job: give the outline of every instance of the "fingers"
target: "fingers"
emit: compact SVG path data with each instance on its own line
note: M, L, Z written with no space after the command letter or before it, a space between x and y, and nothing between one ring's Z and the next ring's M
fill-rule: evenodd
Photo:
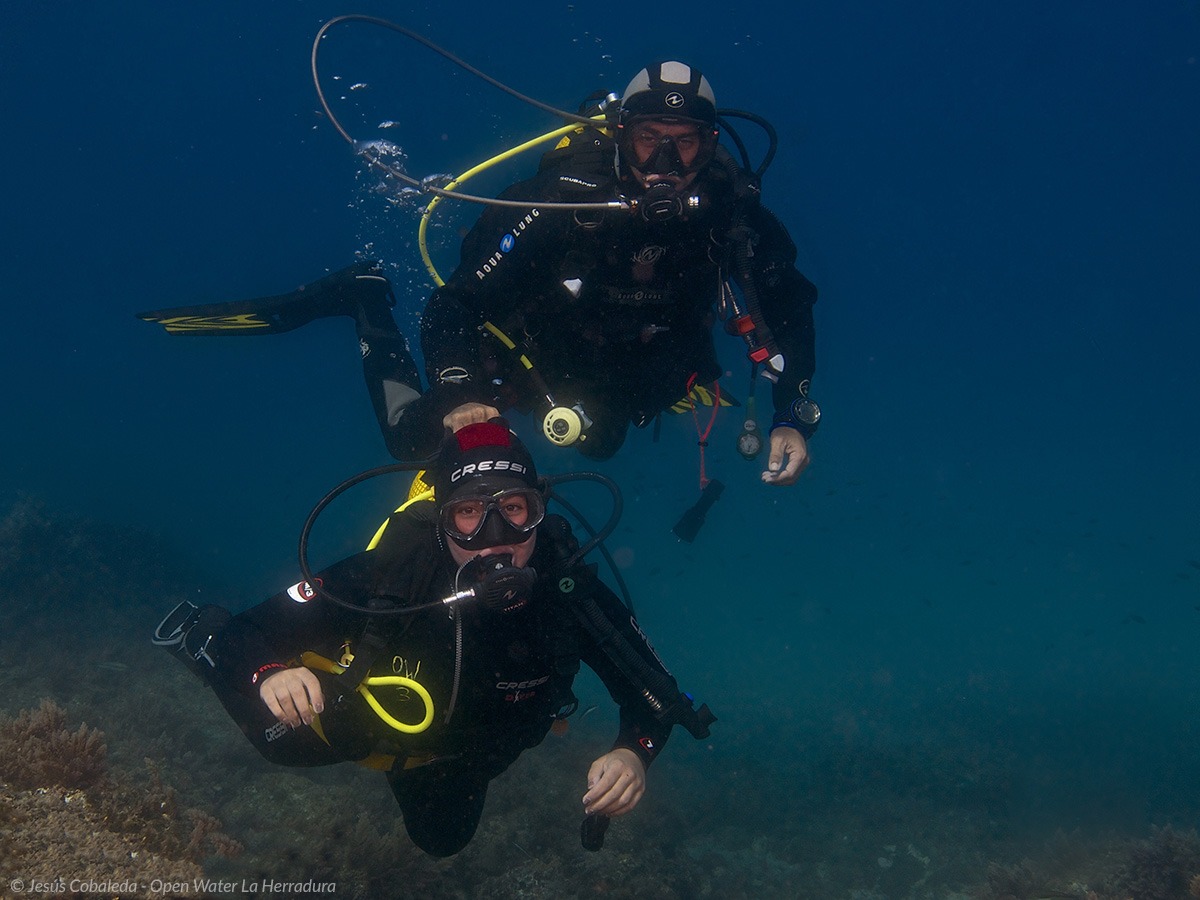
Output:
M767 469L763 472L762 481L770 483L777 480L778 476L784 465L785 456L782 444L772 440Z
M799 479L799 463L789 458L786 465L765 471L761 474L761 480L767 484L782 486L794 484Z
M323 711L323 696L319 682L314 674L306 668L294 668L275 673L260 684L260 696L277 720L296 729L302 724L311 724L314 716Z
M801 434L795 429L783 427L774 429L771 435L770 451L767 470L763 472L761 478L764 483L784 486L794 484L809 462L807 443Z
M469 424L484 423L500 416L499 410L492 406L480 403L469 403L458 406L443 417L443 425L455 432Z
M641 762L630 750L616 750L593 762L588 775L588 790L582 798L586 814L622 815L633 809L643 796L645 789L645 770Z

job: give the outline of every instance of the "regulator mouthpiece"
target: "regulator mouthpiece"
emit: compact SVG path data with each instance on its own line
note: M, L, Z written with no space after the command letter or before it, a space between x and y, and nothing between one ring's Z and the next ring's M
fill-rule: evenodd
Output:
M684 201L672 183L668 181L659 181L649 186L638 200L637 205L643 219L650 222L658 222L667 221L682 214L684 207Z
M537 577L536 571L529 567L518 567L513 564L513 557L509 553L483 557L476 557L464 564L459 573L459 583L468 585L467 590L458 592L457 597L468 594L481 602L485 608L497 612L513 612L525 606L528 601Z

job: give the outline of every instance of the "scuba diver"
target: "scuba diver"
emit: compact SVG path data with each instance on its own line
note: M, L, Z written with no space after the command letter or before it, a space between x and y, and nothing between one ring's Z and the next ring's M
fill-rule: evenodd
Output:
M446 437L432 472L432 502L421 492L386 521L368 549L312 575L301 553L304 579L253 608L234 616L221 607L181 604L160 623L153 636L208 684L257 750L271 763L312 767L352 760L385 772L412 842L434 857L452 856L471 840L480 821L489 783L552 729L561 730L578 704L571 687L582 660L597 673L620 708L619 729L611 749L597 757L587 772L581 840L588 849L600 849L609 818L632 811L644 793L646 769L663 748L675 723L701 739L716 717L681 693L627 608L597 577L563 518L546 512L547 484L539 480L531 456L502 420L469 425Z
M775 408L766 483L793 484L808 461L807 440L817 428L818 410L807 394L814 368L813 285L794 268L796 250L780 222L758 202L757 188L718 143L716 104L706 77L682 62L663 62L644 69L630 82L618 104L614 141L587 130L550 153L537 177L509 188L500 196L529 202L527 211L488 207L463 243L461 265L428 302L420 327L430 389L422 399L444 415L450 428L489 418L502 408L527 406L538 390L507 349L480 326L494 322L530 358L562 407L579 413L579 451L592 458L609 458L623 445L629 424L643 428L697 385L712 384L723 372L713 342L714 309L725 303L723 273L736 273L743 291L755 290L757 314L726 319L731 329L758 339L750 355L757 365L786 357L772 388ZM539 208L539 201L595 201L616 196L633 199L639 212L573 213ZM396 442L403 429L394 430L392 452L409 448Z
M330 315L355 318L368 391L390 454L401 460L422 459L435 450L445 429L489 420L508 409L548 408L542 425L546 438L600 460L614 455L625 440L629 426L645 427L669 409L696 413L697 395L715 408L723 403L716 379L723 374L711 333L717 321L747 343L752 387L759 374L771 382L773 405L765 483L793 484L809 461L808 441L817 429L821 411L808 392L815 365L813 313L817 289L795 267L796 249L784 227L760 201L760 178L774 152L774 132L758 116L717 108L711 85L701 73L684 62L667 61L644 68L622 94L586 102L555 148L544 154L537 175L511 187L489 204L463 242L460 265L444 284L427 260L438 286L424 309L419 330L428 388L424 389L408 345L389 310L395 304L387 280L376 264L361 262L289 294L243 302L141 313L177 334L278 333ZM763 164L751 172L744 145L721 113L752 119L768 129L773 145ZM750 460L765 443L750 411L737 449ZM738 146L745 166L717 141L723 125ZM707 437L697 416L703 488L703 451Z

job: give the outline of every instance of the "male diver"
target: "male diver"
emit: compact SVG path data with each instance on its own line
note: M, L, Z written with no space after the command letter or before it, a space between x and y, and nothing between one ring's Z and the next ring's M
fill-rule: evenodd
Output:
M821 410L807 395L815 367L813 313L817 289L795 268L796 248L778 219L759 202L758 174L742 168L718 142L720 121L711 85L700 72L683 62L667 61L646 67L629 83L605 130L581 126L544 157L537 175L506 190L500 197L520 206L488 206L463 242L460 266L427 302L419 327L428 390L423 389L409 348L390 313L391 295L386 279L369 263L356 264L289 295L241 303L143 313L176 334L278 333L330 314L355 317L367 386L390 453L401 460L425 458L438 446L444 428L485 421L512 407L525 412L548 405L544 434L557 444L572 444L591 458L609 458L621 447L630 424L643 428L699 386L712 384L722 373L711 333L717 316L748 345L753 370L771 379L774 410L764 483L793 484L809 461L807 442L817 428ZM545 204L601 204L617 199L622 208L575 210ZM750 453L751 459L763 442L753 433Z
M632 811L644 793L646 768L660 753L674 724L682 724L699 739L714 719L705 705L696 710L648 644L632 614L579 557L579 548L564 518L546 513L544 488L526 449L501 421L469 424L446 438L432 474L433 500L418 499L388 521L370 550L357 554L233 617L221 607L181 604L159 625L154 637L205 679L254 746L272 763L311 767L351 760L385 771L413 843L434 856L453 856L471 841L480 820L489 783L576 709L572 682L583 660L599 675L620 708L619 728L611 749L597 757L587 772L582 837L587 849L599 849L608 818Z

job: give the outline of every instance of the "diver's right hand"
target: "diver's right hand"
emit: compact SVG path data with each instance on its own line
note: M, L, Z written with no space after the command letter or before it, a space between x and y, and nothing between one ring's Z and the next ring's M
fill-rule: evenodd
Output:
M277 720L293 728L299 727L301 723L311 725L314 715L323 712L323 696L320 684L314 673L308 668L298 667L275 672L260 683L260 696Z
M485 423L500 416L500 411L492 406L476 402L470 402L458 406L443 417L443 425L451 430L451 432L456 432L467 425L479 423Z

